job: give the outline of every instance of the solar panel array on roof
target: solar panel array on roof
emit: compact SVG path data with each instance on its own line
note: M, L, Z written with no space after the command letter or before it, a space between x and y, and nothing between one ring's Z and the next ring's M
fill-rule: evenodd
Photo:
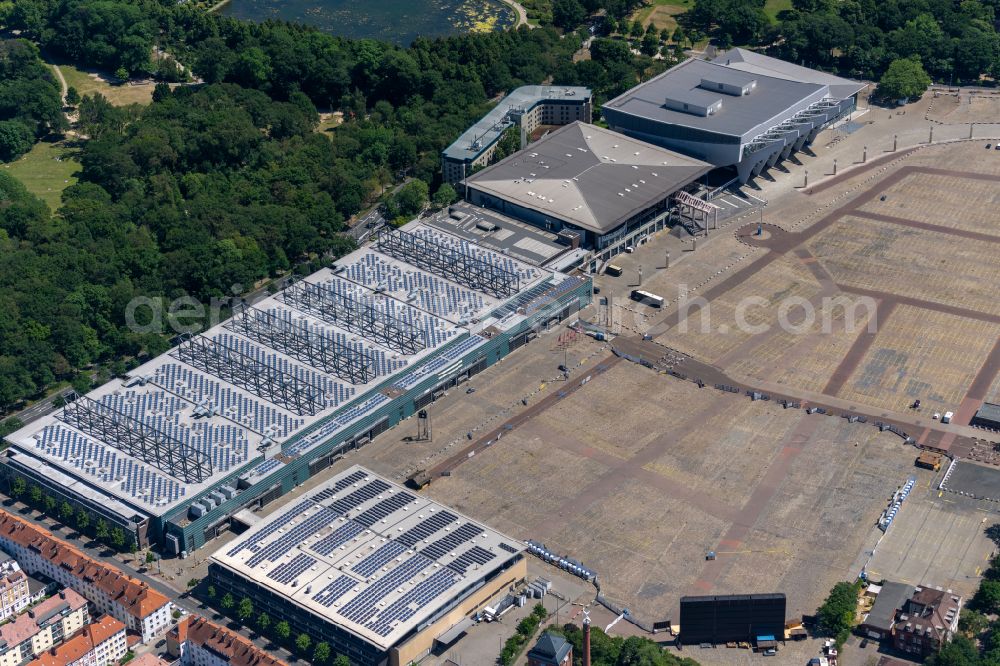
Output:
M370 576L383 566L399 555L406 552L407 548L396 541L390 541L353 567L351 570L366 578Z
M282 584L288 584L292 582L303 572L316 563L316 559L304 554L298 554L291 560L276 567L268 573L268 577Z
M388 484L380 480L375 480L363 486L336 501L329 507L334 511L340 514L343 514L390 488Z
M358 582L349 576L343 575L338 578L329 584L312 598L326 608L329 607L354 587Z
M355 517L354 520L366 527L369 527L380 520L411 503L415 500L414 496L408 493L403 492L392 496L379 502L379 503Z
M364 531L364 528L359 524L353 521L347 521L330 534L313 544L311 549L322 556L327 556L341 546Z
M356 467L338 474L326 487L317 489L307 499L296 504L297 513L284 512L250 529L237 543L213 556L213 566L220 564L253 583L268 588L271 602L284 596L331 623L348 627L351 632L378 646L390 645L431 615L435 606L442 608L455 599L446 595L463 595L482 586L477 578L492 579L491 573L516 561L522 552L501 535L406 489Z
M420 552L430 559L434 560L439 559L451 551L458 546L474 538L483 532L483 528L467 522L454 532L436 541Z
M425 539L456 520L457 516L447 511L441 511L412 528L396 539L408 547L411 547L421 540Z

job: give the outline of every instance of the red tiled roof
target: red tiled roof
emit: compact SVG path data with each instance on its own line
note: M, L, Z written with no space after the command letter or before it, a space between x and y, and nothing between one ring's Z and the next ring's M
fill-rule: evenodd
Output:
M231 666L288 666L285 662L277 659L255 645L248 639L222 626L215 624L200 616L185 616L172 631L177 636L178 642L190 641L194 644L208 648L226 657Z
M104 616L99 622L85 626L82 632L59 646L40 655L27 666L64 666L80 659L93 650L94 648L125 629L125 625L118 620L110 616Z
M87 605L87 600L69 588L43 601L26 612L17 616L14 621L0 626L0 639L4 640L9 646L18 644L40 631L36 618L43 616L51 610L67 602L73 611Z
M0 536L38 553L44 558L76 577L90 582L103 591L116 602L122 605L129 614L142 619L169 603L168 598L143 582L128 576L118 568L91 558L75 547L56 537L44 529L0 509Z

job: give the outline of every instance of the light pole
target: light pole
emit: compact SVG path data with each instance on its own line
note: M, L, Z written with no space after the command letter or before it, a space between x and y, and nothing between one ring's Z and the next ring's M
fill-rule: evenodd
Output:
M837 160L838 159L834 158L833 163L833 175L836 175L837 173Z

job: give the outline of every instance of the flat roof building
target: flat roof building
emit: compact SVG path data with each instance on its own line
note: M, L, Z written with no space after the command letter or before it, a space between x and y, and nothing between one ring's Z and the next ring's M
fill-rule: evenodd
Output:
M249 596L256 607L307 631L360 666L409 664L427 654L436 640L525 575L524 545L427 498L418 495L357 465L341 472L290 507L279 510L212 555L208 571L215 584L237 597Z
M540 265L561 251L543 234L533 236L510 227L483 239L468 229L418 219L401 228L382 230L374 241L251 305L234 303L234 316L195 336L185 335L176 347L5 437L11 446L0 454L0 476L8 482L21 477L55 499L123 531L140 546L160 542L167 554L188 554L230 528L234 515L262 507L330 465L334 460L431 404L444 390L485 369L537 334L537 330L570 316L591 301L590 280L545 268Z
M472 203L529 222L554 234L570 229L582 235L584 245L600 250L609 248L637 229L666 214L672 195L690 185L712 168L710 164L597 126L575 122L553 132L528 147L465 179L467 199Z
M970 421L970 425L991 430L1000 430L1000 405L986 402L984 402Z
M519 144L522 148L526 145L527 137L537 128L544 125L564 125L573 121L591 122L592 112L592 93L588 87L530 85L517 88L506 96L486 115L470 127L442 153L442 168L444 181L454 183L459 182L472 173L476 168L488 165L495 154L496 148L505 131L514 127L519 133Z
M679 151L721 167L734 167L740 180L744 182L811 142L820 131L855 108L857 94L865 84L804 68L743 49L735 49L709 61L691 58L604 104L602 113L611 128L635 138Z

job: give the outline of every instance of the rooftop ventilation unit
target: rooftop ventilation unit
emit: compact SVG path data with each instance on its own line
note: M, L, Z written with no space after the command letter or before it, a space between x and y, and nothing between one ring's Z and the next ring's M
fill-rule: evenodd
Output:
M739 97L748 95L755 89L757 84L756 80L743 81L725 80L721 80L713 78L701 78L699 86L701 89L713 92L720 92L731 96L735 96Z

